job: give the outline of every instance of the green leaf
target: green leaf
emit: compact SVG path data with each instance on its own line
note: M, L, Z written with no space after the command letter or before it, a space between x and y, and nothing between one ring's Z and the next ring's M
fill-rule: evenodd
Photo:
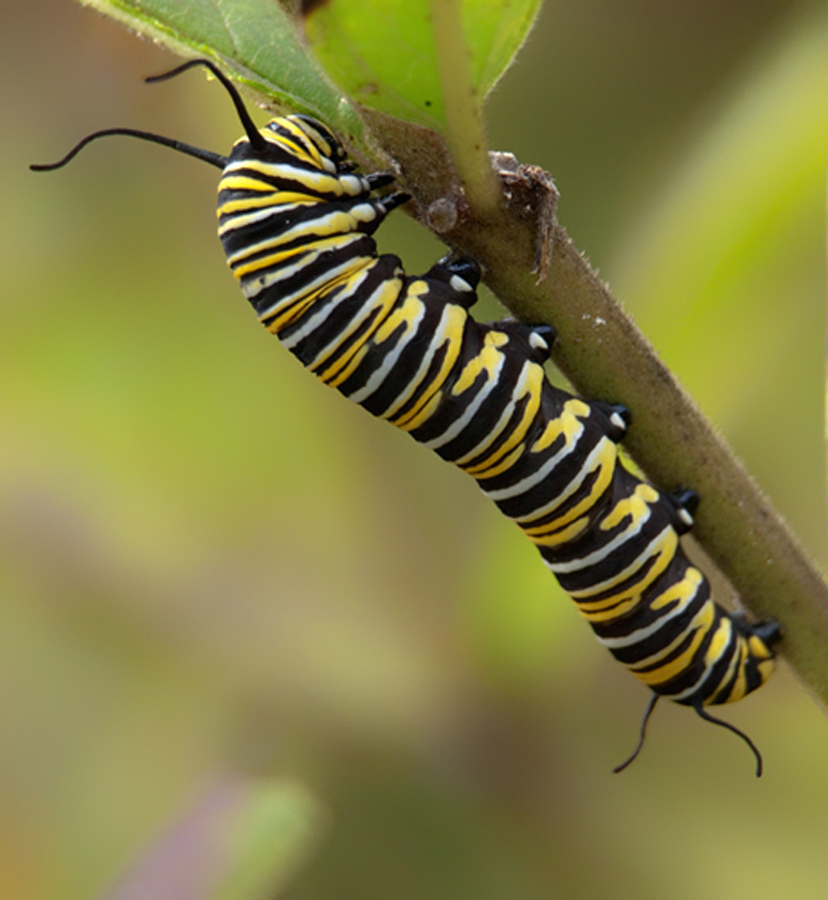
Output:
M340 133L358 136L362 130L361 121L336 87L332 85L298 39L297 25L274 0L82 0L82 2L148 36L183 56L205 56L216 60L271 103L318 117Z
M430 3L425 0L331 0L312 10L306 21L306 31L313 50L331 78L352 99L375 110L440 130L446 129L446 115L432 24ZM486 96L511 62L530 29L540 5L540 0L463 0L463 27L465 43L469 49L473 87L481 98Z

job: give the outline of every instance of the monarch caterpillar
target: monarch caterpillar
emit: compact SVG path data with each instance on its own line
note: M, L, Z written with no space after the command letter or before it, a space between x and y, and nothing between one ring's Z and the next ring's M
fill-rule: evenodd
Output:
M757 777L762 771L762 756L747 734L711 715L705 707L737 701L763 684L771 674L780 628L772 619L755 625L713 602L707 577L686 558L678 538L692 527L698 497L692 490L669 495L636 477L619 461L617 448L630 419L625 407L581 399L551 385L543 370L556 334L550 326L532 326L509 320L482 325L470 316L481 272L473 258L443 259L422 276L408 276L396 255L378 255L372 235L389 212L411 199L403 192L376 194L395 180L390 174L359 175L336 137L321 123L303 114L277 118L257 130L235 86L210 61L195 59L149 81L163 81L197 65L207 67L229 92L245 132L226 157L159 135L128 128L110 128L86 136L58 163L30 167L39 171L61 168L92 140L119 134L159 143L221 168L218 197L219 235L231 269L261 322L315 375L378 418L386 419L472 476L491 500L522 529L594 630L599 641L652 691L634 753L615 770L623 770L641 751L648 721L661 695L694 709L701 718L734 731L755 755Z

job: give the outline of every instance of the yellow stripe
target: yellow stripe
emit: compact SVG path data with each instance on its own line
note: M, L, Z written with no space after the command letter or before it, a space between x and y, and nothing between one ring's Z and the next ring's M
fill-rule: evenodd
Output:
M303 246L293 247L286 250L279 250L245 264L232 264L233 272L237 279L243 278L262 270L274 268L295 258L310 256L307 265L310 265L321 253L341 246L343 238L341 234L316 241L311 241ZM357 257L358 260L364 257Z
M678 544L677 536L673 528L665 528L652 554L641 562L638 570L628 567L611 579L583 590L569 592L570 596L582 603L584 610L589 611L602 609L628 598L640 595L667 567L675 555ZM598 601L580 600L596 593L601 593L637 575L653 557L654 553L656 560L641 579L620 593Z
M629 516L632 525L648 515L649 505L657 502L659 498L658 492L647 483L640 483L635 489L632 495L619 501L605 518L600 523L601 530L608 531L620 524Z
M242 174L237 174L230 172L222 177L219 186L219 191L230 190L241 190L257 192L265 192L272 197L276 192L272 184L254 178L248 175Z
M539 453L551 446L561 434L566 434L566 445L571 445L573 437L583 431L583 424L578 420L588 418L590 411L589 406L583 401L577 398L573 398L565 402L561 412L556 418L549 421L541 435L531 447L532 452Z
M502 365L503 355L501 351L489 343L487 334L484 346L478 354L464 366L459 376L451 390L452 395L458 396L471 388L481 373L486 373L486 381L491 381Z
M304 193L290 192L275 192L270 194L254 197L247 197L228 200L217 208L217 216L222 217L270 207L282 211L282 207L293 206L312 206L320 203L319 199Z
M744 697L747 692L747 682L745 666L748 654L748 649L745 640L739 640L737 644L737 651L728 667L727 672L722 676L718 689L705 701L705 705L736 702ZM735 670L735 678L728 689L727 685L733 676Z
M702 580L702 576L699 570L690 568L683 579L648 601L647 606L649 610L657 610L669 604L679 601L677 609L673 611L673 615L679 615L695 597ZM582 614L589 622L604 623L625 616L643 601L641 594L637 594L608 609L589 613L578 607ZM667 655L685 637L683 632L676 640L648 658L640 665L646 665Z
M288 327L304 315L307 311L318 300L318 291L313 294L301 300L296 300L290 304L287 308L278 314L272 317L273 313L268 313L260 317L260 321L271 318L266 327L269 332L277 335L283 330Z
M343 353L325 370L316 371L316 360L312 369L326 383L333 387L337 387L349 378L364 360L365 356L374 348L373 336L397 301L401 285L401 279L394 279L386 282L371 306L372 310L379 309L379 314L369 329L347 352ZM337 347L350 335L349 331L341 334ZM331 353L336 353L336 348L332 348Z
M535 545L539 547L543 547L552 548L576 539L586 530L589 524L589 517L586 516L578 519L560 530L556 530L554 534L550 534L537 538L530 538Z
M410 333L422 315L424 309L424 305L419 295L413 295L408 291L402 304L394 310L380 323L375 335L376 344L382 344L389 340L399 327L404 324L406 328L405 334ZM401 286L401 280L395 279L396 285Z
M401 416L387 417L390 421L402 430L409 431L415 430L432 415L436 407L431 401L439 397L447 375L456 362L461 348L463 331L468 315L462 307L448 304L444 312L444 317L433 346L436 354L444 345L446 349L439 371L432 376L430 383L420 387L421 395L409 412Z
M219 192L226 190L265 190L274 195L279 192L279 188L266 181L255 181L249 173L257 174L263 179L267 178L275 181L288 180L300 183L306 190L334 196L355 196L346 192L339 177L323 168L308 171L294 167L290 161L272 162L250 159L231 164L225 171L219 184ZM245 187L245 179L249 180L251 187Z
M692 664L693 659L711 626L714 618L714 607L712 602L706 604L695 619L691 627L695 632L688 648L673 660L650 672L640 672L633 667L629 668L637 678L649 686L666 683L686 670ZM687 631L682 635L682 639L686 639Z
M360 218L349 213L339 212L317 217L274 235L268 240L264 240L247 246L228 257L228 263L235 270L246 276L252 270L241 264L245 259L270 248L276 249L297 240L307 238L303 246L284 251L290 254L305 253L317 247L321 246L327 249L348 238L356 231ZM279 261L280 256L268 256L266 260L256 259L246 265L257 268L272 265Z
M270 139L277 138L278 143L286 147L296 157L309 163L318 168L322 168L322 160L318 149L313 141L305 131L302 125L289 117L280 117L275 120L280 127L294 135L294 140L284 135L275 135L271 129L263 129L262 132L269 132Z
M258 317L261 322L267 319L271 320L267 327L269 331L277 334L303 315L309 308L321 298L333 290L342 282L356 277L357 272L365 262L365 258L358 257L350 262L350 267L338 276L306 291L296 293L279 301L277 307L285 307L276 312L272 306Z
M718 662L724 652L732 640L733 628L732 621L727 617L721 618L721 620L718 628L709 646L705 656L705 664L708 668Z
M535 510L527 516L517 521L524 533L536 544L544 544L544 538L554 537L556 532L590 510L604 491L608 488L614 476L617 460L617 451L614 443L606 438L601 438L605 446L597 445L602 448L595 461L600 470L588 494L567 512L544 524L532 526L531 522L538 519L538 514ZM545 519L551 512L547 511L540 516ZM586 476L592 473L587 472Z
M543 434L530 448L531 452L536 452L539 445L544 448L550 445L561 432L567 434L567 439L565 447L571 448L574 442L583 433L583 425L570 412L568 402L559 416L548 424ZM490 477L501 472L502 468L494 472L487 472L489 468L500 460L502 456L500 447L496 453L473 466L461 466L466 472L477 479L486 473L485 477ZM540 379L543 379L543 370L538 366ZM540 404L540 390L536 402ZM575 403L582 405L581 401L575 401ZM549 437L554 430L554 437Z
M463 470L478 480L495 477L508 470L525 451L524 441L540 406L542 382L545 376L542 367L530 362L524 368L525 381L519 394L511 398L506 423L510 421L514 411L527 394L529 399L525 406L520 420L512 426L511 434L495 451L473 466L459 465ZM475 449L475 459L486 450ZM516 446L519 451L516 455L512 451ZM497 437L503 432L498 432Z

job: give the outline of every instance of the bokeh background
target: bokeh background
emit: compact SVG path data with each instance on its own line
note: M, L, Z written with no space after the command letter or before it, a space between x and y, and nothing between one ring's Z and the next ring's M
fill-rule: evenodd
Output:
M303 900L613 898L825 897L828 890L828 728L823 714L783 664L767 688L725 714L757 740L767 771L757 783L749 753L734 737L673 706L658 709L643 756L620 777L610 771L633 747L647 693L604 653L520 535L456 472L314 381L255 322L228 275L214 231L215 170L159 148L118 139L96 145L60 174L32 175L27 163L53 161L86 132L113 124L143 127L224 152L239 130L225 94L198 74L152 87L141 79L171 66L173 57L67 0L0 3L0 284L0 898L77 900L98 896L116 884L131 860L226 772L296 778L330 811L327 832L284 896ZM776 0L563 0L546 4L536 30L487 107L493 146L551 170L561 191L560 218L704 409L713 418L821 565L826 561L822 384L825 335L825 169L828 146L828 28L825 4ZM401 251L411 271L426 269L441 250L418 226L399 215L382 230L381 247Z

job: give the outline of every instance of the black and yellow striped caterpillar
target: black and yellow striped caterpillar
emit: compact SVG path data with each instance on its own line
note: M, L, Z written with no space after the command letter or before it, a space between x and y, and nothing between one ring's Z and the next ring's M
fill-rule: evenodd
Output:
M257 130L233 85L211 62L195 59L151 81L171 77L199 64L208 68L228 90L246 132L227 158L165 137L132 129L107 129L88 136L58 163L32 169L55 169L67 163L91 140L118 133L160 143L221 168L218 202L219 235L233 273L262 323L316 376L379 418L386 419L475 478L485 494L525 532L604 646L653 692L635 752L617 771L628 765L640 751L649 717L660 695L693 708L702 718L733 730L751 746L761 775L762 758L746 734L707 713L706 706L737 701L763 684L771 673L779 627L773 620L754 625L713 603L707 578L684 556L678 536L691 528L698 498L692 491L668 496L625 469L616 451L630 418L625 407L580 399L552 386L542 370L554 338L553 328L508 321L482 325L469 316L481 270L472 258L443 260L422 276L408 276L395 255L378 255L372 234L391 210L410 199L405 193L375 194L394 180L389 174L359 175L332 133L316 120L300 115L278 118Z

